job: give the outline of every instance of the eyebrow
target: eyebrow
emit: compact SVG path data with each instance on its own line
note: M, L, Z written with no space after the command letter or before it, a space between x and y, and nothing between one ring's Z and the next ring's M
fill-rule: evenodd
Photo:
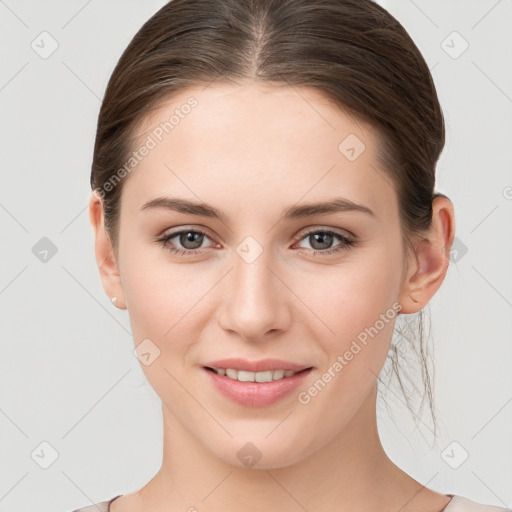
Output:
M286 209L282 216L282 220L297 219L323 214L328 214L340 212L361 212L376 217L376 214L368 207L364 205L355 203L342 197L338 197L326 202L312 203L300 205L294 205ZM228 223L228 215L224 212L208 204L196 202L180 198L170 197L157 197L144 204L141 208L141 210L157 208L164 208L182 213L218 219L224 223Z

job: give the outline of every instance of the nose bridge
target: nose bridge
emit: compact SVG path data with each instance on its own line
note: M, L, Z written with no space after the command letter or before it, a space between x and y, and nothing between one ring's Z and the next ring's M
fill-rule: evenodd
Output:
M261 338L268 330L283 329L288 318L281 282L274 274L272 252L271 248L265 248L252 237L247 237L236 247L236 251L233 255L233 269L229 283L229 289L224 297L224 305L222 319L222 326L227 329L236 331L245 338L253 340Z

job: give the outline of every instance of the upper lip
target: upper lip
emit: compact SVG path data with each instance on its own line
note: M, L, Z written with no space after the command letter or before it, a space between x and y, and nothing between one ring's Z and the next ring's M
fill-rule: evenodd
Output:
M239 358L229 358L210 362L209 362L204 365L205 367L219 369L231 369L255 372L260 372L270 370L290 370L298 372L312 367L277 359L264 359L255 361L251 361Z

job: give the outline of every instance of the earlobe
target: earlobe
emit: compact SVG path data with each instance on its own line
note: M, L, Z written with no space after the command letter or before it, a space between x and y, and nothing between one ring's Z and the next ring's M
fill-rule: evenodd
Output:
M92 191L89 201L89 218L93 230L95 257L99 270L103 288L116 307L122 309L126 309L125 301L119 273L118 263L112 243L104 224L104 215L103 200L97 192ZM111 299L115 296L115 301Z
M410 314L418 312L426 306L443 282L448 268L450 251L454 239L455 225L454 210L451 201L445 196L434 197L432 205L433 212L431 225L422 239L415 244L415 248L403 286L400 301L402 308L401 313Z

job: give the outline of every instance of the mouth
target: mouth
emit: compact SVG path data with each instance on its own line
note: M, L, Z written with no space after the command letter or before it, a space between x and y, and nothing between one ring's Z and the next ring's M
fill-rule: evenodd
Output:
M218 375L224 376L230 379L239 381L240 382L252 382L265 383L280 380L284 378L288 378L304 371L310 370L312 368L307 368L303 370L299 371L279 369L275 370L268 370L256 372L244 370L239 370L231 368L215 368L205 367L206 369L214 372Z
M276 403L289 394L301 384L309 373L314 370L312 366L299 365L280 360L274 360L250 361L238 359L230 359L228 360L216 361L203 366L204 372L213 386L223 396L244 407L264 407Z

